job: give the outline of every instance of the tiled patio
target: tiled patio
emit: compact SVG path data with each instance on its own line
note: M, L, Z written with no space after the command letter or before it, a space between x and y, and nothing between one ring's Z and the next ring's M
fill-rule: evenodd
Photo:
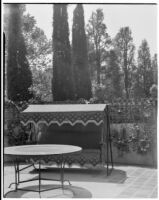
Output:
M67 186L67 190L62 191L61 189L58 189L41 193L41 198L91 198L157 198L157 169L133 166L115 166L113 171L110 176L106 177L106 169L100 167L92 168L81 168L74 166L75 167L65 169L65 178L71 181L72 186ZM14 167L8 164L4 168L4 193L14 189L14 185L10 188L8 188L9 184L14 181ZM16 192L11 192L5 197L12 198L38 198L39 194L35 192L27 192L20 191ZM59 170L53 166L43 170L42 176L52 178L58 178L59 174ZM21 179L33 178L33 177L37 176L36 169L30 168L22 172ZM29 183L23 183L22 187L36 187L37 182L31 182ZM45 181L45 186L51 184L52 182ZM59 184L56 182L52 184Z

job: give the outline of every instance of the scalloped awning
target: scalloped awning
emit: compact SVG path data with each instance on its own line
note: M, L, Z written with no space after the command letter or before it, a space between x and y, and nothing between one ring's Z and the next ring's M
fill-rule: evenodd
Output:
M77 123L81 123L85 126L89 123L93 123L97 125L99 125L103 123L105 119L106 110L107 106L106 104L67 104L63 105L59 104L51 105L41 105L37 104L39 105L29 105L28 108L21 112L20 117L21 121L25 126L29 123L33 123L36 125L41 124L39 123L44 123L48 125L55 123L59 125L60 126L66 123L68 123L73 126Z

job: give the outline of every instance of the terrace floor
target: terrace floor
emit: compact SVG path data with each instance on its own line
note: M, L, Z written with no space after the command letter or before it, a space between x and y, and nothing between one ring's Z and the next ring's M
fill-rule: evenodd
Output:
M41 198L158 198L157 189L157 169L148 168L135 166L115 166L110 176L106 176L106 170L104 167L88 168L82 168L75 166L72 167L65 169L65 179L69 179L72 185L73 186L69 186L66 182L66 190L63 191L60 189L53 190L41 193ZM14 167L10 164L5 164L4 169L4 186L3 190L5 195L7 193L6 198L39 198L38 192L19 191L15 192L7 192L14 189L14 184L9 189L8 187L11 182L14 182ZM48 167L42 170L42 177L57 178L59 177L59 169L54 166ZM22 180L30 178L33 178L37 176L37 171L32 167L21 172L21 178ZM19 187L33 188L37 188L38 182L34 182L24 183ZM42 181L43 186L41 187L45 188L52 184L59 184L58 182Z

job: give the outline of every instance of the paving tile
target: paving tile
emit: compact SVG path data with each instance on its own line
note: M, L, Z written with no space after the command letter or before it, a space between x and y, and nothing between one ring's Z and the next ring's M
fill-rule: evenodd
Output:
M153 190L149 191L149 190L142 189L140 190L133 196L138 197L151 197L152 193Z
M150 197L153 198L157 198L158 196L158 192L157 188L151 193Z
M105 172L98 173L94 173L89 170L87 174L85 171L77 171L77 173L69 173L65 172L65 178L70 178L73 185L84 188L90 192L93 198L146 198L150 197L153 198L157 198L157 169L152 169L133 166L114 166L115 169L109 177L105 176ZM9 191L8 187L9 183L14 182L14 168L11 166L6 166L4 170L4 188L5 192ZM33 169L28 169L22 172L22 176L25 180L25 178L31 178L37 175L37 174L32 173ZM58 171L43 173L44 177L59 177ZM15 188L13 184L12 189ZM26 183L26 187L29 183ZM30 183L33 184L35 183Z
M157 183L153 185L152 184L150 185L149 183L149 187L152 188L154 188L159 185ZM147 186L147 185L146 184L146 186Z
M131 196L126 194L122 194L124 195L120 195L116 198L131 198Z
M147 187L155 187L157 185L157 181L149 181L145 183L144 186Z
M131 184L134 180L134 178L130 177L129 176L125 182L127 184Z
M137 189L135 188L128 188L121 194L127 194L132 195L132 193L135 193Z
M138 187L142 187L142 186L144 182L145 181L138 181L140 182L136 181L132 183L132 185Z
M155 189L154 185L153 187L149 186L143 186L142 189L144 189L151 192Z

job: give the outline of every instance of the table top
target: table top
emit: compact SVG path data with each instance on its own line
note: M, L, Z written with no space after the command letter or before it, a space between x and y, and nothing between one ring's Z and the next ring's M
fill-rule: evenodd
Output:
M82 148L77 146L69 145L65 145L52 144L48 145L25 145L17 146L5 147L4 150L4 154L11 155L16 155L14 156L19 155L28 156L41 156L50 155L65 154L77 152L82 150Z

